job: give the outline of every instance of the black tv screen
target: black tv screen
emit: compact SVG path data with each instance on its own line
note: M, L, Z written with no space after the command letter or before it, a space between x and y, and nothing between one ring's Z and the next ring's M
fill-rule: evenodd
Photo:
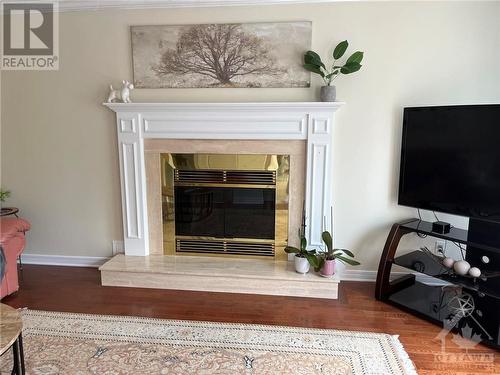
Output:
M404 109L403 132L398 203L402 205L500 222L500 104L490 105L439 106L431 107L413 107Z

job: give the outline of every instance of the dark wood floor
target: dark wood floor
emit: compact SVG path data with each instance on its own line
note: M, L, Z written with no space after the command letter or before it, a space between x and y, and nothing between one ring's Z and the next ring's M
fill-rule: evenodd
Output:
M500 374L500 360L498 352L490 348L480 345L466 352L460 349L448 338L445 344L446 355L442 356L441 343L436 337L441 328L374 299L374 283L341 282L339 299L335 301L285 297L143 289L134 288L101 287L98 269L88 268L36 266L25 265L20 292L6 298L1 302L17 307L54 311L141 316L174 319L251 323L380 332L399 335L406 350L416 365L420 374ZM494 363L488 362L488 358L494 358Z

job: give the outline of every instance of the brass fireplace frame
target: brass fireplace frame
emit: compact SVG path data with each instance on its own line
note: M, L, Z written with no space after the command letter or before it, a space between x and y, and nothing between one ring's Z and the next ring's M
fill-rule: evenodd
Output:
M272 258L278 260L287 260L287 255L284 250L288 240L289 191L290 155L254 154L220 154L198 153L194 154L168 153L160 153L162 198L163 240L164 255L187 255L224 256L250 258ZM197 236L175 236L175 216L174 185L179 186L211 186L265 188L274 188L276 192L275 203L275 239L220 238ZM204 175L208 182L181 182L179 178L179 170L187 173L189 179L189 170ZM196 250L196 241L203 241L207 248L214 248L215 253ZM255 179L246 183L238 183L239 171L249 175ZM267 177L262 177L259 172L272 172L272 181ZM176 251L180 243L185 244L187 251L180 252ZM212 179L213 171L219 171L221 180ZM259 245L267 246L264 250L252 251ZM244 249L242 256L239 249ZM232 181L231 174L236 176Z

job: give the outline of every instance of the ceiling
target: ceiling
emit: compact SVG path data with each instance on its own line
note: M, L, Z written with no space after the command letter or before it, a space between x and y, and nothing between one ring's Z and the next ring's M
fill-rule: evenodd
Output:
M59 11L66 11L98 10L109 9L127 9L168 8L191 7L226 6L259 5L292 4L299 4L324 3L344 1L356 1L354 0L59 0ZM21 2L33 3L33 0L4 0L3 3L14 2L18 3Z

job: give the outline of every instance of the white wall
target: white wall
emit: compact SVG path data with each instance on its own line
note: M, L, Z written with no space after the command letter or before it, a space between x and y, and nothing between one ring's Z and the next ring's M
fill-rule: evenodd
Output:
M34 225L28 236L26 253L101 256L111 255L111 240L121 238L119 177L113 113L100 105L106 96L109 83L117 84L124 78L132 78L129 26L143 24L172 24L308 20L313 21L313 49L326 56L337 41L348 39L353 49L365 50L364 68L355 75L340 77L337 83L339 100L348 102L338 113L334 138L334 155L335 239L337 245L353 249L363 263L362 269L375 269L390 225L394 221L415 215L414 210L396 206L401 122L401 109L404 105L500 102L500 2L353 2L324 5L292 5L280 6L85 12L62 14L60 18L60 70L56 72L3 72L1 78L1 108L2 130L1 167L2 186L13 191L9 204L20 207L22 214ZM316 100L320 81L315 77L312 89L188 89L134 90L134 101L271 101Z

